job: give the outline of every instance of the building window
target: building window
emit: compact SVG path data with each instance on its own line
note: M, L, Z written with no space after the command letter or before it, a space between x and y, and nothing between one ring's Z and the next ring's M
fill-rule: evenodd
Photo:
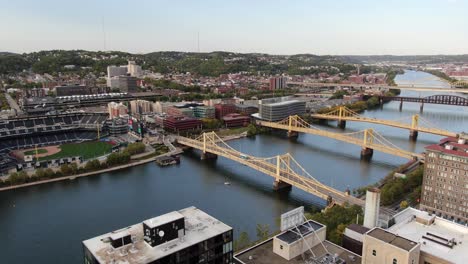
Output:
M394 258L392 263L395 264L397 264L397 259Z
M376 250L372 250L372 255L375 256L376 256Z

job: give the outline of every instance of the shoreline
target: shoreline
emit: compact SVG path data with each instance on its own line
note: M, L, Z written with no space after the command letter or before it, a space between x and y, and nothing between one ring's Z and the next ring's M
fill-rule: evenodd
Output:
M43 180L16 185L4 187L0 187L0 192L12 190L26 187L49 183L67 180L73 180L77 178L85 177L114 171L132 167L142 165L147 163L154 162L158 157L162 156L171 155L171 152L156 156L146 159L133 162L126 164L104 169L96 171L88 172L80 174L60 177L51 179ZM240 134L238 135L234 135L223 137L223 141L230 141L240 139L247 136Z

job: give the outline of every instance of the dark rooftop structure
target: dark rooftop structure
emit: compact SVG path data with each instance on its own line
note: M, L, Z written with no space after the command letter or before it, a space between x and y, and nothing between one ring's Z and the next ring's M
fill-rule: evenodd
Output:
M312 221L309 221L297 227L296 233L290 230L289 230L277 236L277 238L289 244L290 244L302 238L301 237L298 233L297 235L297 230L299 230L302 236L305 236L309 234L314 231L316 231L324 227L324 226L316 222Z
M399 236L384 230L380 228L375 228L373 229L367 233L367 235L387 243L395 246L406 251L410 251L412 249L417 246L417 243L413 241Z

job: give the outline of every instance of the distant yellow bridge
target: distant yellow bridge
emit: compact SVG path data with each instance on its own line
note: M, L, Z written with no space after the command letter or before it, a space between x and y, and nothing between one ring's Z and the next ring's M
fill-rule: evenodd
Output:
M388 120L383 120L372 118L362 116L344 106L338 108L327 113L321 114L312 114L311 116L318 119L329 120L334 120L338 121L338 126L344 128L346 124L346 121L351 121L371 123L376 124L400 128L410 130L410 138L414 140L417 138L418 132L428 133L442 136L451 137L458 137L457 133L435 127L418 115L416 114L411 117L411 124L396 121ZM421 126L420 123L423 123L430 126Z
M368 129L356 132L348 133L338 133L322 130L312 126L297 115L295 115L278 122L273 122L258 120L255 122L259 125L266 127L288 131L288 136L293 137L297 136L299 132L311 134L326 137L356 145L361 146L361 158L370 158L375 150L385 153L409 159L417 159L423 161L424 155L404 150L398 147L389 141L372 129Z
M274 185L275 189L287 188L294 186L305 191L328 201L328 203L344 204L345 202L349 204L355 204L360 206L364 206L364 200L359 199L350 195L346 192L339 191L320 182L310 175L289 153L266 158L260 158L242 153L234 149L227 144L214 132L204 133L197 138L177 137L177 143L183 145L203 151L202 152L202 159L216 158L218 155L240 163L274 178Z

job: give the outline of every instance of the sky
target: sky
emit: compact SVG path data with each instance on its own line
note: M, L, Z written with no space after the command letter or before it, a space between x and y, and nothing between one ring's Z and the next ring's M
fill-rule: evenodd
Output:
M256 52L274 54L291 54L308 53L322 55L403 55L468 54L468 0L273 0L82 0L0 0L0 50L20 53L55 49L116 50L137 53L146 53L156 51L180 51L193 52L228 51L246 53Z

